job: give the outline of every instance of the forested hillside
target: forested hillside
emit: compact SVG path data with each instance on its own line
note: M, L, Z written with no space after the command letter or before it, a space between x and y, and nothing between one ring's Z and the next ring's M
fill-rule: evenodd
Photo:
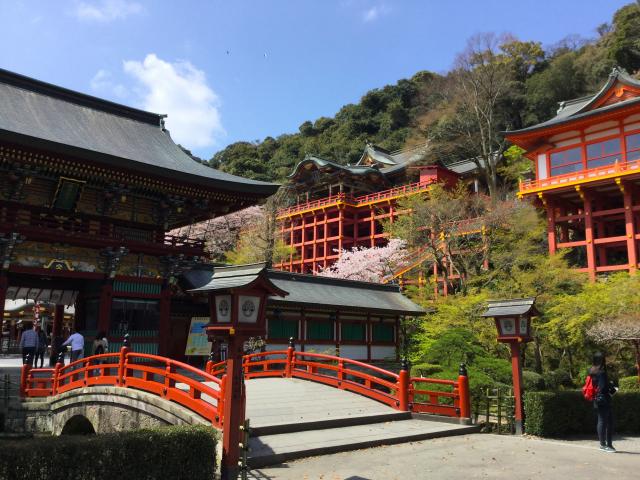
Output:
M640 7L635 2L619 10L612 19L603 19L603 24L594 27L594 39L582 39L570 34L556 45L544 46L534 41L523 42L509 35L484 34L470 38L467 49L458 56L451 71L444 75L422 71L395 84L367 92L357 104L346 105L332 118L324 117L302 123L298 133L265 138L262 142L236 142L214 155L208 164L228 172L260 180L281 181L306 154L315 154L343 163L354 163L358 159L367 140L391 151L429 140L432 146L431 153L425 161L488 157L492 151L498 153L497 172L486 172L488 176L507 178L522 172L509 170L510 155L503 156L506 149L501 131L531 125L554 115L560 101L578 97L596 91L602 84L613 67L617 65L634 74L640 69ZM479 117L487 111L491 112L492 122L488 133L479 131Z

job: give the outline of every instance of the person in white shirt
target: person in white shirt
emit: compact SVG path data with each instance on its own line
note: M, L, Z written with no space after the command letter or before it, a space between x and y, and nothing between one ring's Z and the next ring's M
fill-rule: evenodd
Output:
M84 345L84 337L78 332L74 328L73 333L68 338L62 345L63 347L66 346L71 345L71 363L83 357Z

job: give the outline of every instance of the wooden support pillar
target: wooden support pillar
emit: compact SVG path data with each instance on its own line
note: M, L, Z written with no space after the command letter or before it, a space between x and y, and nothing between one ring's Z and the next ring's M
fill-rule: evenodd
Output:
M373 207L370 207L370 247L374 247L375 245L375 213Z
M524 427L523 389L522 374L522 365L520 351L520 344L515 341L510 342L511 352L512 373L514 393L514 413L515 433L519 435L524 433L523 427Z
M582 194L584 203L585 223L585 237L586 245L587 265L589 277L593 282L596 277L596 271L595 250L593 241L594 239L593 219L592 215L593 211L592 204L592 199L587 191Z
M300 256L301 262L301 273L306 273L305 271L306 249L305 245L306 237L306 216L301 215L301 252Z
M323 258L323 268L328 268L328 262L327 258L328 254L328 246L327 239L329 235L328 230L328 215L325 209L323 217L323 253L324 251Z
M98 322L97 323L99 332L104 332L108 334L110 330L111 324L112 296L113 298L113 286L111 281L108 281L101 286L98 318Z
M547 217L547 234L548 238L549 252L551 255L555 254L557 250L556 227L554 204L551 199L547 199L542 201L544 201L546 205Z
M636 237L633 207L633 186L630 184L622 185L625 211L625 221L627 241L627 249L629 269L629 273L636 274L638 263Z
M339 207L338 226L338 243L339 257L337 258L340 258L342 254L343 245L344 227L344 208Z
M164 356L169 356L170 352L170 321L171 299L171 288L168 283L163 286L161 293L159 311L160 309L159 330L159 355Z

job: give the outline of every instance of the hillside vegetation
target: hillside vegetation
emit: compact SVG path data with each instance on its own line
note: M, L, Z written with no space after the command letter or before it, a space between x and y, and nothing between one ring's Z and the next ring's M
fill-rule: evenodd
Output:
M499 153L497 172L487 173L503 183L522 173L522 165L510 165L510 157L501 155L507 148L500 132L535 124L554 115L560 101L582 96L598 90L614 66L619 66L634 74L640 67L640 7L634 3L620 9L610 21L594 28L595 39L584 39L570 35L555 45L543 47L538 41L523 42L509 35L484 34L470 38L467 49L458 56L451 71L444 75L423 71L389 86L367 92L358 103L343 106L333 118L323 117L302 123L298 133L270 137L258 142L237 142L216 153L207 163L226 172L260 180L283 181L296 163L307 154L315 154L343 163L353 163L357 161L367 140L391 151L429 140L433 148L426 161L442 160L447 161L463 158L486 157L489 150ZM479 104L482 110L491 109L492 123L488 137L482 137L470 106ZM482 87L479 98L468 98L469 85Z

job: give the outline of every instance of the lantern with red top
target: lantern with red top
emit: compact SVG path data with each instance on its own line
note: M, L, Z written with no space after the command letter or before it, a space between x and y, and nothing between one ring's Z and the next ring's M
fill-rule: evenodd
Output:
M271 282L267 275L266 263L220 267L215 267L209 283L190 292L208 294L211 317L210 322L204 327L210 341L227 342L226 384L224 394L223 460L222 465L223 479L237 478L238 469L240 434L240 426L244 424L246 399L242 364L244 342L251 336L264 336L266 332L265 310L267 297L273 295L282 297L288 294Z
M522 384L522 365L520 344L532 341L531 319L538 314L534 304L536 298L522 298L519 299L488 301L487 309L481 316L486 317L492 317L495 321L499 342L509 343L511 351L512 370L515 406L515 425L516 433L523 434L524 414L522 400L523 389Z

